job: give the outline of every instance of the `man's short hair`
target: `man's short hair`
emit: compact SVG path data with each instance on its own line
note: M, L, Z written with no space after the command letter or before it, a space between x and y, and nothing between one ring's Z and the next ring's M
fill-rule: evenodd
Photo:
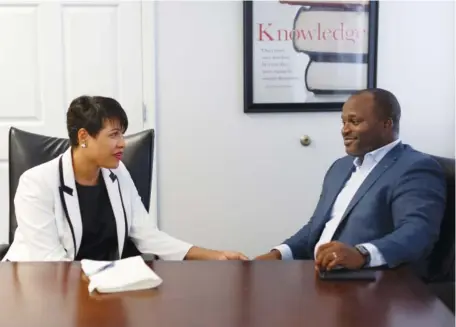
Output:
M380 88L367 88L369 89L364 89L357 92L353 95L358 95L366 93L371 94L373 97L375 109L382 119L386 119L390 118L393 123L393 131L398 134L399 133L399 129L401 114L401 107L399 102L395 95L391 92L387 90Z

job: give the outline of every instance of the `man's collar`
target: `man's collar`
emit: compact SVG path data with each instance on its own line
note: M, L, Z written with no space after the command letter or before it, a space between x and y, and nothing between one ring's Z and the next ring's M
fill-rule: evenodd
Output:
M363 161L358 157L355 158L353 163L356 167L357 168L361 167L362 163L366 161L367 160L365 159L370 160L374 163L378 163L384 156L398 144L402 141L400 139L396 139L396 140L380 148L374 150L364 155Z

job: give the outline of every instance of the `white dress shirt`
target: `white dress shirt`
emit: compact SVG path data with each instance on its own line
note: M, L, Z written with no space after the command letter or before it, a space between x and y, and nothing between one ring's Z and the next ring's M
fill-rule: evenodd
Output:
M386 154L401 141L397 140L385 146L368 153L364 157L363 163L358 157L354 159L355 170L354 171L338 195L334 203L329 221L325 225L325 227L314 249L314 254L315 258L319 246L326 243L330 242L336 230L340 223L344 213L350 202L360 186L370 173ZM363 246L369 251L371 258L369 266L373 267L382 265L386 263L381 253L375 246L370 243L364 243ZM292 251L289 246L285 244L282 244L274 248L281 252L282 260L293 259Z

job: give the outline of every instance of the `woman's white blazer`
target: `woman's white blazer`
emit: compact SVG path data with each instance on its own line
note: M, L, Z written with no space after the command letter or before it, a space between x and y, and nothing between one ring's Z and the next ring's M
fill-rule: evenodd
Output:
M69 148L64 154L48 162L27 170L20 178L14 202L18 226L15 232L14 240L3 260L16 261L73 261L81 244L83 230L77 192L75 182L71 151ZM182 260L192 245L188 243L177 239L159 230L155 218L148 214L143 204L132 179L124 164L121 161L117 169L101 169L116 221L119 253L122 253L127 237L131 239L141 253L154 254L165 260Z

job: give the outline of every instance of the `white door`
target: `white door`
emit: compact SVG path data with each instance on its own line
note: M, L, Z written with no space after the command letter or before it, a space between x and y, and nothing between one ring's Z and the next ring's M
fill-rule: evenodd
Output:
M140 131L147 127L153 128L154 121L146 122L143 114L144 108L152 106L154 100L153 93L153 57L144 58L148 70L143 77L143 47L153 52L153 38L147 30L143 41L142 16L150 13L143 13L143 4L139 1L32 1L18 0L0 1L0 182L0 243L8 243L9 186L8 179L8 131L11 126L37 133L53 136L66 137L65 113L71 100L81 94L110 96L118 100L126 110L129 120L128 134ZM155 201L152 201L151 209L155 208ZM147 4L149 10L154 8Z

